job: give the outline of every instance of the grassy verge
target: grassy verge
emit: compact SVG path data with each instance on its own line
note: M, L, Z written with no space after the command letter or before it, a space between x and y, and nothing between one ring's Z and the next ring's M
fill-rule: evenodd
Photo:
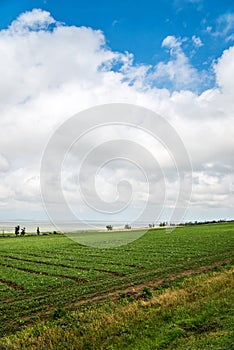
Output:
M108 299L104 302L80 306L73 313L57 308L51 316L51 320L46 322L38 322L38 326L28 327L15 334L3 338L0 344L0 349L30 349L34 350L45 349L70 349L94 349L107 349L111 350L118 349L134 349L138 350L157 349L184 349L189 350L202 349L229 350L233 349L234 339L233 327L234 323L233 296L234 282L233 275L234 269L229 266L215 272L203 273L197 276L185 278L178 284L169 288L152 290L146 288L142 290L120 294L117 300Z

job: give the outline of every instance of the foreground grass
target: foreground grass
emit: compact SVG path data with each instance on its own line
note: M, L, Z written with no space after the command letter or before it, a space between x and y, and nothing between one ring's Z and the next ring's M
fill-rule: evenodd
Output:
M31 326L37 324L39 319L48 320L57 306L72 310L76 309L78 304L94 300L104 299L112 293L118 294L126 289L134 287L138 290L146 284L152 288L157 285L171 286L175 282L188 275L208 271L218 267L232 264L234 257L233 253L234 239L234 224L226 223L227 224L206 225L179 228L169 234L165 230L157 229L151 230L134 242L114 249L102 249L82 246L62 235L58 235L4 238L0 238L0 336L14 333L26 326Z
M215 272L204 273L196 276L186 278L176 285L166 289L155 289L151 295L149 289L136 292L133 288L131 293L120 294L116 300L107 300L103 303L81 306L77 311L69 312L58 308L51 316L51 320L23 330L14 335L4 337L0 345L0 349L30 349L34 350L45 349L71 349L96 349L135 349L139 350L156 349L184 349L189 350L202 349L229 350L233 349L234 339L234 324L233 293L234 281L233 276L234 268L226 266Z

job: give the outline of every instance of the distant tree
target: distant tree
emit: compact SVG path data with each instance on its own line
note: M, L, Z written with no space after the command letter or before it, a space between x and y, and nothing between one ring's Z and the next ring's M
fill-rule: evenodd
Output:
M18 224L15 228L15 235L18 236L20 232L20 227Z
M129 224L125 224L124 229L131 229L131 226Z
M155 227L154 223L150 224L149 223L149 228L154 228Z
M107 225L106 227L108 231L111 231L113 228L113 226L111 225Z
M166 226L166 222L160 222L159 226L162 227Z

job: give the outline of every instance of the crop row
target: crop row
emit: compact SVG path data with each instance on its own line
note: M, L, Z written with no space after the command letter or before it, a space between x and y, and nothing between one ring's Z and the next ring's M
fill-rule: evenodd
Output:
M59 303L65 306L70 305L88 297L98 295L107 291L120 290L128 286L143 283L147 280L159 279L164 280L183 273L183 271L196 269L203 266L232 262L233 258L234 234L234 225L230 224L211 225L196 227L185 227L177 229L170 234L162 230L151 230L145 235L130 244L114 249L101 249L83 246L76 243L61 235L22 237L24 238L0 238L0 291L1 295L0 308L0 322L3 332L19 320L30 320L39 313L47 312Z

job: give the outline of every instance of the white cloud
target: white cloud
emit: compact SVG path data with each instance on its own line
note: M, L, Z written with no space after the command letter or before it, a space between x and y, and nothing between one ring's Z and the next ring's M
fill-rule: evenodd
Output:
M33 9L32 11L28 11L23 13L14 21L12 23L9 28L10 31L15 32L23 31L28 30L43 30L48 28L50 24L55 24L56 22L49 12L41 10L42 9Z
M231 47L227 50L225 50L222 56L215 65L214 68L215 69L217 82L222 89L227 94L231 94L233 97L234 91L234 82L232 78L232 72L234 72L234 46L232 47Z
M224 39L228 42L229 41L234 41L234 34L232 34L228 36Z
M234 13L225 13L217 18L216 23L216 27L214 31L212 33L214 36L223 37L229 36L234 27Z
M192 36L192 40L196 47L200 47L204 45L203 44L200 37L198 37L194 35Z
M172 35L168 36L164 39L162 43L162 47L175 48L176 48L180 47L182 42L181 43L181 39L179 39L174 36L170 36Z
M112 102L125 102L141 105L154 110L168 119L181 136L191 156L195 173L195 182L193 196L193 207L190 216L196 219L196 214L203 209L212 217L212 208L219 205L229 210L233 205L231 186L234 182L233 152L234 146L234 125L233 121L234 109L234 88L233 81L230 77L234 76L234 46L223 53L214 66L217 85L199 95L194 92L194 87L201 82L201 75L192 65L182 49L183 39L168 35L163 41L162 46L170 50L170 59L166 62L160 62L154 67L134 64L134 56L130 53L117 53L106 47L104 34L100 31L84 27L66 26L59 23L47 12L40 10L34 10L21 15L8 29L0 31L0 133L0 175L1 183L0 190L1 204L6 209L2 212L2 219L30 215L43 217L40 199L39 177L40 160L45 146L56 127L72 115L86 108L100 104ZM172 165L159 146L153 146L149 138L131 130L131 139L152 148L161 165L168 175L169 191L168 196L170 206L173 202L176 182ZM99 175L99 188L103 190L103 194L107 199L113 189L113 183L121 177L132 177L134 185L139 190L140 204L146 197L146 185L133 170L123 166L109 184L105 173ZM67 178L66 189L68 197L77 204L74 183L70 174ZM162 89L157 87L158 82L167 86L168 80L177 91L171 93L166 87ZM161 187L161 180L152 177L156 195ZM109 138L123 134L115 129L108 132ZM192 39L197 46L201 44L197 36ZM105 139L107 133L102 133L98 138ZM92 143L97 140L97 136L90 139ZM112 70L116 64L122 68Z
M10 166L10 165L7 159L1 154L0 155L0 172L5 172L9 170Z
M188 58L183 51L181 47L182 43L187 39L181 39L174 36L167 36L162 43L162 47L170 48L170 60L167 62L160 62L155 66L154 72L152 76L156 81L167 80L171 82L172 86L176 89L184 89L189 88L196 89L197 85L201 82L201 77L197 70L191 65Z

